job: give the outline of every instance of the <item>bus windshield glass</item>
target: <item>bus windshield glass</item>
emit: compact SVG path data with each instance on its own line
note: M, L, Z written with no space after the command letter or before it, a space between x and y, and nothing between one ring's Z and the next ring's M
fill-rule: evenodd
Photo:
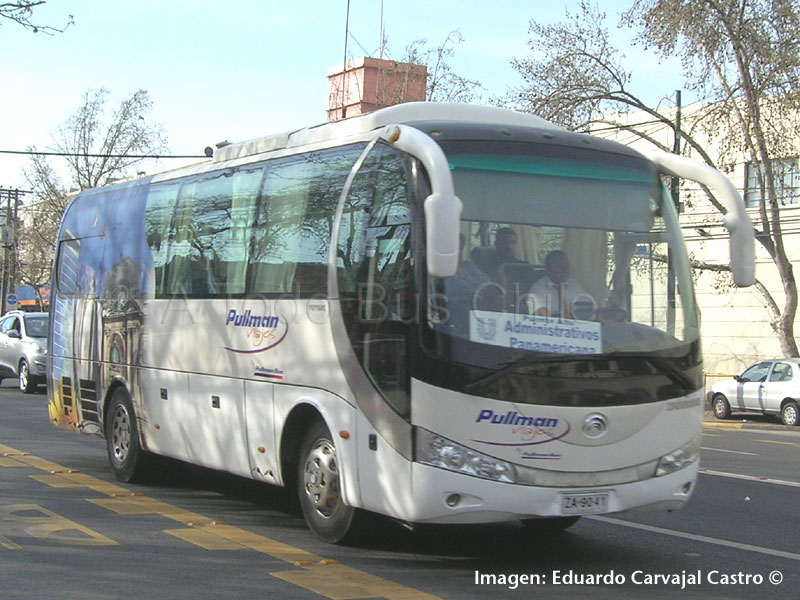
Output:
M580 357L596 362L597 358L645 356L683 358L698 339L698 321L687 260L673 204L649 162L637 155L602 153L590 149L543 144L452 142L442 144L450 162L457 194L463 202L460 263L455 277L429 279L428 325L436 334L438 353L448 361L504 372L517 364L554 363Z

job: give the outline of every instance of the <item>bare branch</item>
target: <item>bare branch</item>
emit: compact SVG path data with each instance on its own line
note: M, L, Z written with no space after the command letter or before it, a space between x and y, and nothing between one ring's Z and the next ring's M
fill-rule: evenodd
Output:
M50 163L51 157L36 153L36 148L28 148L32 154L25 176L36 198L36 227L27 231L21 249L18 270L31 286L42 272L49 272L61 217L71 197L67 190L95 187L109 183L113 179L131 175L131 169L143 161L145 156L158 154L166 148L166 137L162 125L148 121L152 103L147 92L140 90L125 98L109 118L105 119L105 108L109 94L106 89L85 92L81 106L60 126L55 135L55 147L67 163L70 179L66 186Z
M421 38L416 40L406 47L406 51L403 62L425 65L428 71L427 100L439 102L473 102L480 99L480 91L484 88L479 81L466 78L453 72L448 61L455 55L455 45L463 42L464 38L458 29L449 32L444 41L438 46L434 48L427 48L427 39Z
M761 190L757 239L769 254L782 283L783 307L760 286L784 353L797 356L798 348L794 336L794 321L798 305L798 289L784 245L778 187L780 178L773 167L776 160L797 155L800 136L800 119L785 116L800 114L800 8L795 0L633 0L631 8L622 16L621 25L637 30L637 44L661 57L679 57L688 87L709 100L683 122L680 133L684 149L710 165L742 163L742 157L754 167ZM611 47L602 12L584 0L577 15L567 14L563 24L544 26L530 22L530 57L511 60L524 84L510 91L504 103L562 124L567 128L581 130L600 123L616 125L622 131L635 135L637 139L665 149L647 128L653 121L676 130L673 113L646 105L628 88L630 75L622 66L624 58ZM640 110L646 122L608 116ZM703 187L713 207L724 215L727 209Z
M74 23L74 18L72 14L68 16L66 24L60 28L49 25L36 24L32 19L33 15L33 9L46 3L46 0L19 0L15 2L6 2L0 3L0 18L4 18L12 21L20 25L34 33L43 33L49 35L53 35L56 33L62 33Z

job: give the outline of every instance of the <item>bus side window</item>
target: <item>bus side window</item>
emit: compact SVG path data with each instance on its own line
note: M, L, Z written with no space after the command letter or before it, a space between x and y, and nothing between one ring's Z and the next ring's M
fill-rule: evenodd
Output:
M62 240L59 245L57 264L57 286L59 294L64 297L70 297L76 294L77 287L78 265L80 250L80 239L73 239L71 240Z
M264 171L264 164L253 167L219 172L197 178L154 185L149 195L146 216L147 224L146 235L153 259L156 296L212 297L227 294L245 294L246 276L255 208Z
M339 282L342 310L353 349L369 379L390 405L402 416L407 416L409 409L409 378L406 347L409 327L415 316L415 310L411 248L411 213L408 198L406 169L403 158L392 150L378 146L367 159L352 184L340 228L338 246Z
M291 294L297 265L303 219L308 199L309 169L314 168L302 156L270 161L262 190L262 200L256 214L253 250L251 258L252 291L256 293L266 293Z
M225 171L200 180L188 182L181 187L170 234L169 258L166 270L166 286L168 293L193 297L207 297L222 293L219 275L217 271L225 237L231 226L230 213L232 198L232 173Z
M57 283L59 295L65 297L97 298L103 296L105 290L99 288L104 277L101 277L103 255L104 239L101 235L76 239L62 240L59 244L57 262Z
M253 252L250 258L251 280L249 292L288 295L296 297L308 297L327 294L327 269L332 225L337 203L345 180L363 145L354 145L271 161L263 187L261 203L257 212L253 238Z
M293 283L293 289L296 296L305 297L327 294L327 274L333 223L334 217L343 186L351 169L363 150L365 144L357 144L313 154L310 158L313 162L315 171L310 178L307 206L302 225L303 235L301 245L304 250L300 255Z
M145 231L147 242L151 252L154 272L154 291L157 298L167 294L165 278L165 270L167 262L171 227L180 185L180 181L164 183L153 184L149 192L145 214Z

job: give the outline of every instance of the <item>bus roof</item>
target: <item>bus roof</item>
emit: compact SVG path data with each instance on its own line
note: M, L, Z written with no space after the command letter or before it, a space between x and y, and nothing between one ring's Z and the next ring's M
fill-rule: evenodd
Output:
M399 124L423 121L439 121L485 123L500 125L533 127L543 129L561 129L554 124L539 117L502 108L455 103L412 102L392 106L359 116L289 132L281 133L224 146L215 153L214 162L221 162L281 149L322 142L330 139L346 137L365 133L392 124Z

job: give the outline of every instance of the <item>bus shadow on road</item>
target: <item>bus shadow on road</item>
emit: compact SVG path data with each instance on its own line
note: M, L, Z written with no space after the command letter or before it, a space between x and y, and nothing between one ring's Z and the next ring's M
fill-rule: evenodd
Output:
M452 562L453 568L462 569L474 561L475 567L520 568L534 564L539 568L582 568L597 567L598 556L611 565L645 563L659 555L642 549L631 549L618 540L601 538L591 533L592 524L584 519L565 532L539 532L525 528L519 521L474 525L409 525L378 514L362 512L361 533L346 546L338 546L335 554L361 556L366 551L404 555L410 566L424 566L434 559L438 564ZM219 513L222 504L228 518L236 520L235 525L242 527L278 526L299 543L295 536L306 534L310 540L317 540L307 528L293 493L284 488L162 457L155 457L151 476L146 485L140 488L143 493L157 489L159 498L167 500L171 492L181 495L180 503L185 506L187 490L194 510L203 513Z

